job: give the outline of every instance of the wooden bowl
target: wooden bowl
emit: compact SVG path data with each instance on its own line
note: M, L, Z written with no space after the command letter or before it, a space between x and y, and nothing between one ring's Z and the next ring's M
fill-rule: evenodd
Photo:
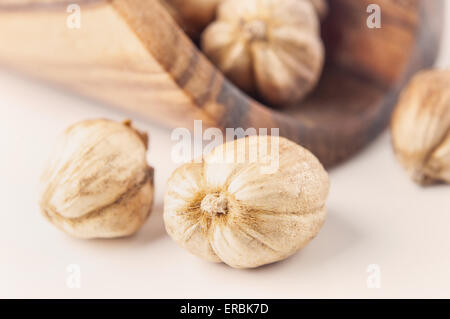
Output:
M443 21L443 0L334 0L330 1L330 13L324 22L322 30L327 52L327 60L323 76L317 88L303 104L286 111L276 111L257 102L232 85L207 59L176 24L157 0L78 0L81 10L81 28L72 28L67 24L70 13L66 11L68 4L74 1L60 0L36 2L0 0L0 27L5 35L0 44L0 62L5 66L23 71L30 75L55 83L76 92L165 125L193 128L194 120L202 120L206 126L224 128L280 128L280 134L308 148L328 167L349 158L366 145L385 129L400 90L412 74L418 70L432 65L438 51ZM368 4L378 4L381 8L383 26L379 29L369 29L366 24Z

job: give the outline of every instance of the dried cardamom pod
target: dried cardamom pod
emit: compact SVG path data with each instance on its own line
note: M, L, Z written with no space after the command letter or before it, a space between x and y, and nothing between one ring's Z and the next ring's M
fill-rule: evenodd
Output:
M324 61L324 48L320 35L320 25L318 16L312 3L307 0L227 0L219 5L217 19L205 31L202 36L202 48L205 53L230 80L244 91L262 98L273 106L280 107L295 105L301 101L316 85L322 72Z
M213 262L223 262L235 268L251 268L285 259L308 244L318 233L327 217L325 204L329 189L328 174L315 156L302 147L284 138L264 136L252 136L223 144L217 147L201 162L189 163L182 166L175 171L169 180L164 203L164 219L167 231L174 240L190 252L206 260ZM274 150L266 154L260 149L268 149ZM273 170L267 171L269 163Z
M432 70L422 72L416 75L401 96L393 116L391 127L394 150L397 157L414 181L423 185L439 182L445 182L450 183L450 70Z
M40 205L42 213L49 221L65 232L73 236L83 238L110 238L131 235L141 227L149 215L153 200L153 169L147 165L146 157L147 145L147 135L132 128L130 122L121 123L105 120L90 120L78 123L68 128L60 138L52 155L47 164L41 179L41 196Z

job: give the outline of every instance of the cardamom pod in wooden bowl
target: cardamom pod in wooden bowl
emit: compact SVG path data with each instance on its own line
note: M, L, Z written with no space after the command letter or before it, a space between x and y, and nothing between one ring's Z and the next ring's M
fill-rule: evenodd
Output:
M322 35L326 55L323 73L317 86L307 98L294 107L278 110L271 108L252 98L232 84L216 66L212 64L186 34L160 0L78 0L76 5L70 0L0 0L0 26L2 37L0 44L0 65L46 81L152 121L173 127L180 126L193 128L193 120L202 120L205 125L222 128L280 128L280 134L308 148L328 167L349 158L375 138L387 125L399 91L413 73L434 63L438 51L443 21L443 1L408 0L337 0L329 1L328 15L322 20ZM367 24L369 6L376 4L381 8L381 28L369 28Z

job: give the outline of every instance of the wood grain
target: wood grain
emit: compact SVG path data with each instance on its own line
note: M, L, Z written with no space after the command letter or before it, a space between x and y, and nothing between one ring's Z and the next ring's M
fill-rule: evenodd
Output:
M324 75L316 91L299 107L285 112L275 111L257 102L234 87L204 56L178 26L158 0L90 0L78 1L82 9L82 26L79 30L66 28L66 6L69 1L10 1L0 0L0 27L3 31L0 43L0 63L6 66L54 83L78 93L171 127L177 126L192 127L194 119L202 119L205 125L223 128L280 128L281 134L309 148L325 165L330 166L349 158L372 140L386 127L399 91L412 73L433 63L437 52L442 24L443 1L397 0L330 0L330 14L322 27L328 55ZM366 7L372 3L378 3L382 9L382 29L368 29L366 25Z

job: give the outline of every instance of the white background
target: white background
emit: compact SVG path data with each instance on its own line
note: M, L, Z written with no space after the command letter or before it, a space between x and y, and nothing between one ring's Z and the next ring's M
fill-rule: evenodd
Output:
M170 160L170 131L135 120L136 126L151 133L150 164L156 168L156 203L151 217L137 235L126 239L85 241L71 238L50 225L40 214L37 204L37 183L43 164L55 141L55 135L74 122L88 118L103 117L122 120L126 115L94 104L25 79L1 72L0 80L0 297L35 297L82 298L98 297L147 298L198 298L219 297L250 298L389 297L450 297L450 186L441 186L423 189L411 183L395 160L390 145L390 138L387 132L352 160L330 171L332 186L328 203L329 211L327 221L317 238L303 250L285 261L252 270L236 270L221 264L210 264L191 255L175 244L165 232L162 217L162 200L166 181L175 167ZM81 289L69 289L66 283L69 275L66 268L71 264L79 265L81 272ZM379 265L381 272L381 289L371 289L367 287L368 267L372 264ZM441 57L437 65L450 66L450 25L448 25ZM450 17L450 5L446 10Z

